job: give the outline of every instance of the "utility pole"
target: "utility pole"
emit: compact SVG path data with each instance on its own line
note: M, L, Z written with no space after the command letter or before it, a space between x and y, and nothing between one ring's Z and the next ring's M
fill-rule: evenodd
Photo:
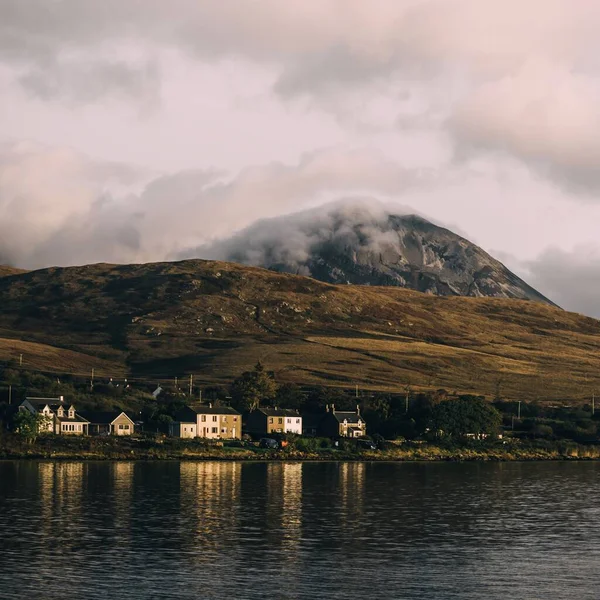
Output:
M595 412L595 393L593 393L592 398L592 416L594 416Z
M521 401L518 401L518 418L520 421L521 417Z
M23 358L23 354L20 354L19 357L19 366L22 366Z
M12 404L12 386L13 385L9 384L9 394L8 401L9 405Z
M90 389L92 391L93 391L94 383L94 368L92 368L91 371Z
M202 399L202 391L203 390L199 389L199 400L201 403Z
M357 399L359 395L358 392L358 384L356 384L355 392L355 396Z
M405 400L405 412L408 413L409 409L409 402L410 386L406 386L405 391L406 391Z
M190 374L189 392L190 397L192 396L193 392L193 376L194 375Z
M176 375L175 380L175 391L177 391L178 387L178 379Z

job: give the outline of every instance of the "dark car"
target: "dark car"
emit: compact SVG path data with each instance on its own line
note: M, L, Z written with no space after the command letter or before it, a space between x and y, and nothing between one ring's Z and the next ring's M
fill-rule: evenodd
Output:
M276 449L280 446L277 440L272 438L261 438L259 441L259 446L262 448Z
M373 441L369 440L358 440L357 442L357 446L359 449L370 450L376 450L377 446Z

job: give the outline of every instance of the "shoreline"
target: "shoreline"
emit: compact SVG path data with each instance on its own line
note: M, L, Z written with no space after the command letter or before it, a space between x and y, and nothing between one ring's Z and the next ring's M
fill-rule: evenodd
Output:
M565 443L543 444L534 442L524 445L505 447L477 445L446 447L434 444L404 445L382 450L349 451L326 449L317 451L277 450L267 450L255 448L217 447L198 447L182 445L167 448L157 443L145 448L120 447L111 440L107 447L91 448L65 447L61 444L35 444L10 447L0 443L0 460L94 461L216 461L259 462L520 462L543 461L591 461L600 460L600 447Z

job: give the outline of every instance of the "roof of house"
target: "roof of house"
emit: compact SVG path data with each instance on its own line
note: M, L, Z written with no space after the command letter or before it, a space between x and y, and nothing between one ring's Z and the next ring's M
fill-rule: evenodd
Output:
M224 415L232 415L239 416L240 414L238 411L228 406L223 406L217 407L202 405L193 405L189 408L197 414Z
M186 423L190 423L195 424L196 420L197 413L189 407L185 407L178 411L174 416L174 422Z
M122 411L83 411L79 414L86 419L91 423L98 424L112 424L119 416L124 415L131 421L133 422L131 418L127 414Z
M331 413L336 419L339 423L346 421L349 423L357 423L360 421L365 422L361 415L355 411L339 411L335 410L337 411Z
M260 412L269 417L292 417L301 418L300 414L296 410L290 409L274 408L270 408L261 408L257 409L257 412Z
M51 398L45 400L35 399L35 400L27 398L27 402L31 404L35 408L39 410L47 406L52 410L55 411L60 407L67 410L73 405L69 403L61 402L56 402L57 399Z
M74 422L83 423L89 423L89 421L78 413L75 413L75 414L74 418L64 417L56 417L59 422L69 422L76 423Z

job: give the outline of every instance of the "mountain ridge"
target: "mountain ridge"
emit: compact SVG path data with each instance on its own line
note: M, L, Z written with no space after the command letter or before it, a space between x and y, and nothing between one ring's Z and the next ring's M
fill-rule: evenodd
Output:
M207 257L267 268L275 271L306 275L333 284L386 285L408 288L440 296L457 296L521 298L556 306L553 302L531 286L478 246L447 228L441 227L416 214L397 215L380 205L337 203L290 215L259 221L228 239L198 250Z

